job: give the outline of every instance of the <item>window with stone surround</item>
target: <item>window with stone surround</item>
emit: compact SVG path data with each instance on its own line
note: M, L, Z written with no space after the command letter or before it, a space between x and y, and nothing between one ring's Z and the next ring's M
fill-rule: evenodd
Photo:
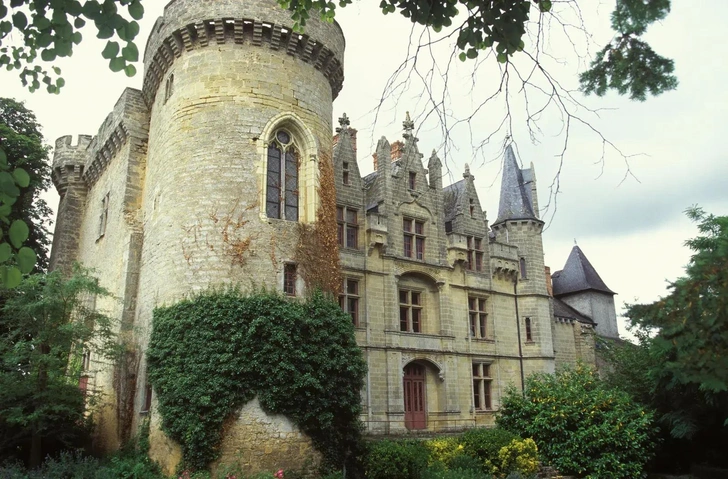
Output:
M483 245L483 238L474 236L467 236L467 258L466 269L472 271L483 272L483 260L484 256Z
M359 326L359 282L357 279L345 278L342 285L341 293L339 296L339 303L342 310L350 315L355 328Z
M491 388L492 379L490 375L490 363L474 362L472 364L473 386L473 393L474 407L476 411L486 411L492 409Z
M415 190L416 188L416 172L409 172L408 183L409 189L411 190Z
M411 218L403 218L403 226L404 236L403 234L404 257L413 258L419 260L424 260L425 243L424 222L422 221Z
M337 206L338 241L339 246L354 249L358 248L358 233L359 229L358 220L358 211L354 208L343 206Z
M482 298L468 297L469 320L470 336L474 338L480 338L482 339L487 338L487 320L488 316L486 312L486 300Z
M166 104L168 100L172 95L174 90L174 75L170 74L166 81L165 86L164 99L163 103Z
M283 289L285 294L291 296L296 296L297 267L295 263L284 263L284 268Z
M406 289L399 289L400 328L400 331L417 333L422 332L423 308L423 292Z
M292 136L287 130L279 129L275 133L268 146L267 161L266 196L266 217L295 221L299 220L299 153Z
M343 162L342 183L345 185L350 185L350 178L349 163L347 162Z
M526 341L529 342L533 342L532 325L532 321L530 317L526 317L524 323L525 321L525 327Z
M110 193L107 193L102 200L101 211L99 221L99 225L98 238L104 237L106 229L108 218L109 203L110 197Z
M152 388L151 384L147 383L144 389L144 398L142 407L140 413L145 414L143 413L148 413L151 408L152 400Z

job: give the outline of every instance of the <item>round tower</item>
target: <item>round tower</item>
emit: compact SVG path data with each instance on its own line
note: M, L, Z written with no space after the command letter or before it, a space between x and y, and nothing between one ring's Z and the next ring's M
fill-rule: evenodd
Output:
M345 38L338 24L310 19L303 34L293 32L290 13L280 9L275 0L172 0L156 23L145 49L143 95L150 112L149 136L142 208L144 233L139 280L137 324L149 334L154 307L175 302L196 291L224 284L238 284L244 288L263 287L293 295L301 295L305 284L300 273L306 258L297 257L302 226L317 221L319 172L331 166L332 138L332 103L342 87ZM152 456L171 466L174 462L152 417ZM221 452L223 459L232 453L224 440ZM291 456L291 468L302 458ZM142 363L140 385L145 375ZM308 448L296 443L295 450Z
M317 215L319 162L330 161L332 140L332 102L342 87L344 39L340 26L311 19L304 34L293 33L290 13L280 9L274 0L242 1L174 0L165 7L164 16L157 21L147 44L143 93L151 112L144 202L145 230L141 291L152 295L156 301L170 301L187 293L221 283L232 282L283 289L285 269L295 278L295 251L298 240L299 223L312 223ZM299 277L287 290L291 294L302 287Z
M60 196L49 265L50 270L59 270L68 274L74 262L78 260L79 236L83 215L83 210L88 189L82 177L87 157L88 147L92 140L91 135L79 135L77 144L73 144L73 137L69 135L61 137L56 140L52 165L52 181Z

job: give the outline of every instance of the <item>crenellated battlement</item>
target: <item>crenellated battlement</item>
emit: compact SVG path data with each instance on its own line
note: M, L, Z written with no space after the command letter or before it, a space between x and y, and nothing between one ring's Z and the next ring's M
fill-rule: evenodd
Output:
M218 18L205 20L187 25L175 31L161 42L153 55L145 61L145 76L143 84L143 94L148 105L152 104L164 76L175 60L181 56L183 51L189 51L214 45L229 43L239 45L248 44L282 51L312 65L324 74L331 86L333 99L341 91L344 76L342 59L338 58L336 53L321 41L308 36L295 33L292 28L268 22L249 19Z
M56 140L52 165L52 180L60 195L64 195L70 181L71 182L81 182L84 170L84 166L90 154L90 146L93 140L92 135L78 135L77 141L74 145L72 134L60 137Z

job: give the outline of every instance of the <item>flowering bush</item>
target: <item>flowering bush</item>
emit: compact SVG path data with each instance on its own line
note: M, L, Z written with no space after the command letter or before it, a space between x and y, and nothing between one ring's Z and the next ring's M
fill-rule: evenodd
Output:
M536 444L530 437L524 440L515 439L508 445L501 448L498 454L500 464L499 469L501 474L516 472L526 475L534 474L539 470L538 451Z
M458 437L446 437L444 438L439 438L427 441L424 443L429 451L429 457L428 464L441 463L447 468L449 467L451 462L456 456L464 454L464 447L460 442Z

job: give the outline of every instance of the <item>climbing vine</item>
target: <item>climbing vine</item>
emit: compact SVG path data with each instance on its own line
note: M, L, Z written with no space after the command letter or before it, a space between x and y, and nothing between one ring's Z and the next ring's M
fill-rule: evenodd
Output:
M296 301L268 292L245 295L235 290L211 292L154 311L153 327L148 350L149 377L157 395L163 430L182 445L185 467L201 469L217 457L224 420L256 395L266 412L286 415L309 436L328 464L340 467L360 446L360 392L367 367L356 343L351 319L324 294L317 291L304 301Z

